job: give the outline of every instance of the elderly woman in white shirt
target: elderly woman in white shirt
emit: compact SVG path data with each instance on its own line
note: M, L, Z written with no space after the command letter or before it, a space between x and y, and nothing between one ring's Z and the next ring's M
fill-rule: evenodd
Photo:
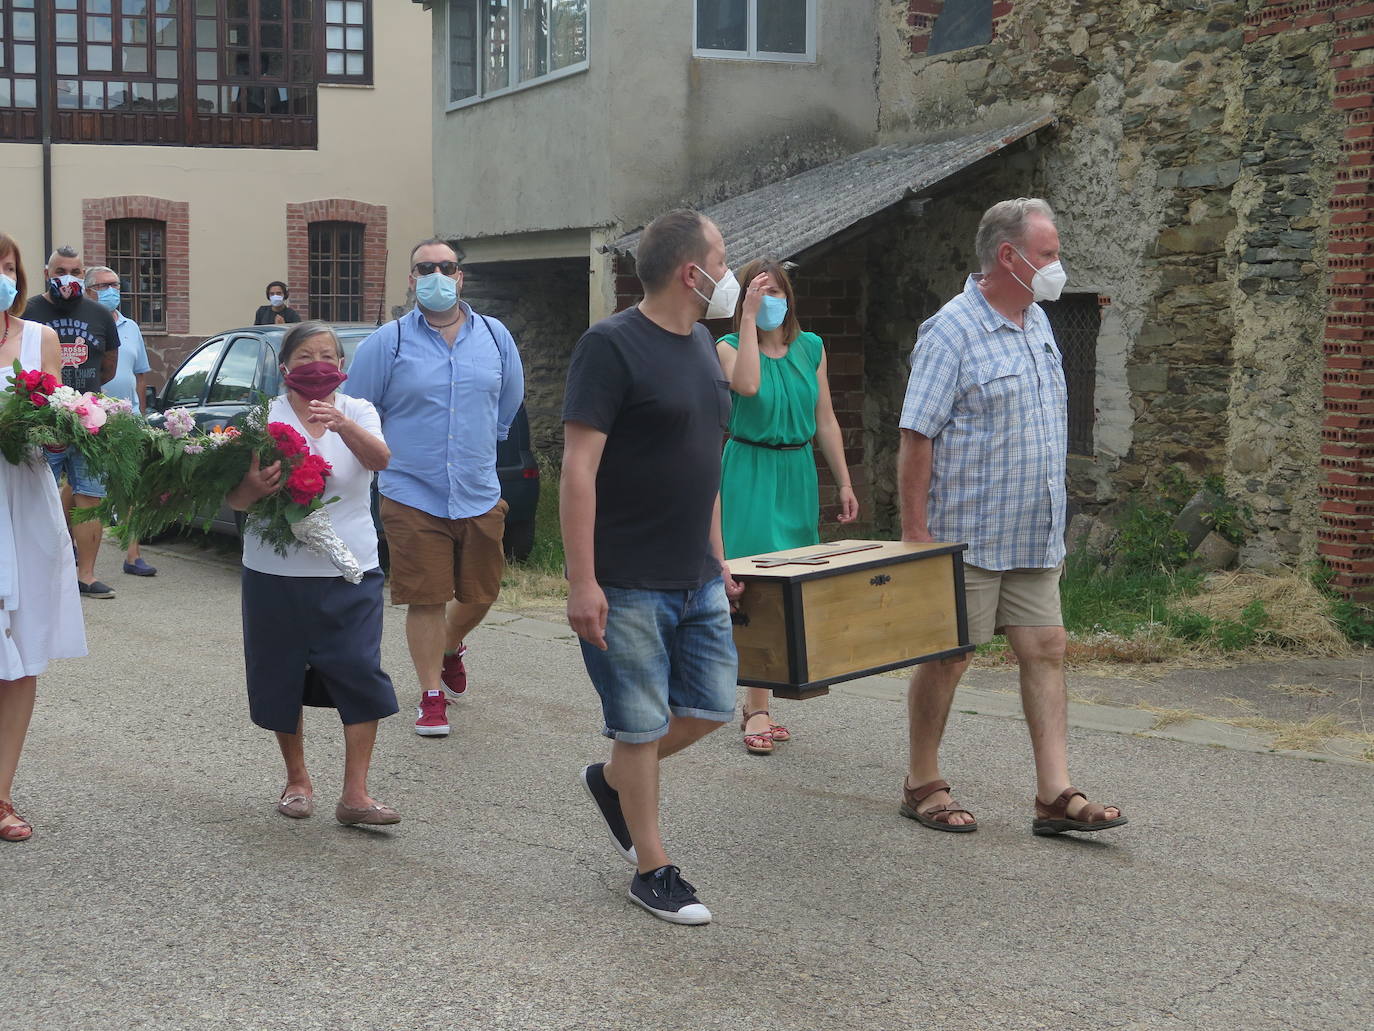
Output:
M336 391L344 379L342 349L332 329L321 322L302 322L285 334L279 357L286 389L271 405L269 419L292 427L304 437L311 451L331 464L326 494L339 497L327 507L333 526L365 571L361 584L349 584L327 558L298 545L283 557L246 526L243 551L242 598L245 660L251 719L276 734L286 766L286 784L276 808L284 817L305 818L314 812L314 791L304 757L303 705L337 708L342 721L345 741L344 786L334 815L341 824L397 824L401 816L368 795L367 778L379 720L399 711L394 688L380 664L384 577L378 563L378 542L369 504L372 473L387 466L391 454L382 436L380 418L371 403ZM231 507L241 511L283 486L280 462L263 467L255 456L248 474L226 499Z

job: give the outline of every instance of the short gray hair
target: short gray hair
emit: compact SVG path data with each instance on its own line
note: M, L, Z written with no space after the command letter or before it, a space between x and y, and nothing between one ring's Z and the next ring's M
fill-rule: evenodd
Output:
M978 227L975 242L976 254L983 270L987 270L995 265L997 252L1003 242L1009 242L1019 246L1024 246L1027 218L1032 215L1038 215L1054 223L1056 217L1048 202L1038 198L1019 197L997 203L985 212Z
M78 258L80 254L79 250L70 244L65 244L56 248L48 258L47 265L49 268L57 258Z
M332 339L339 355L343 357L343 348L336 332L329 324L321 321L307 320L294 325L285 335L280 346L279 363L285 365L293 351L302 343L318 335L327 335Z
M117 279L121 278L116 270L104 265L98 265L86 269L86 274L82 284L86 290L92 288L92 281L99 273L110 273L116 276Z

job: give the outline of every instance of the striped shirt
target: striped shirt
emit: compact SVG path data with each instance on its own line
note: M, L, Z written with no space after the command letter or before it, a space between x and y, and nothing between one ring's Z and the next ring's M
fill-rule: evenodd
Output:
M989 570L1055 567L1063 560L1066 498L1067 394L1061 358L1045 312L1034 302L1025 310L1023 329L993 309L983 297L976 275L968 277L964 291L921 325L911 360L911 370L900 421L901 427L923 434L934 441L927 516L929 530L936 540L968 542L968 563Z

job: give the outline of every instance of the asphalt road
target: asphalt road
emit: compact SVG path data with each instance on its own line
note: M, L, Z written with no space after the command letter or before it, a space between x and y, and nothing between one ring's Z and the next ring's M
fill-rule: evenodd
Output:
M92 657L57 665L40 683L39 707L15 794L38 832L30 843L0 847L0 1028L73 1029L811 1029L1344 1029L1368 1027L1374 1010L1373 769L1096 731L1070 732L1076 778L1095 798L1123 806L1131 825L1092 840L1031 836L1029 744L1019 721L955 713L946 742L946 774L983 823L976 835L936 834L897 816L905 717L898 701L845 691L783 709L796 738L770 758L747 757L729 728L669 763L663 792L669 850L716 916L710 927L686 928L658 923L625 900L630 869L614 854L575 774L604 753L594 697L569 634L557 625L503 615L473 636L471 697L455 709L452 737L421 740L410 729L415 683L405 652L401 610L389 608L384 653L406 708L382 726L371 789L405 816L393 833L341 828L330 816L341 778L341 736L330 712L307 712L307 746L322 811L309 821L289 822L272 812L282 781L272 736L248 723L243 690L236 568L213 558L149 553L163 573L150 581L122 576L108 545L99 572L120 590L115 601L85 601Z

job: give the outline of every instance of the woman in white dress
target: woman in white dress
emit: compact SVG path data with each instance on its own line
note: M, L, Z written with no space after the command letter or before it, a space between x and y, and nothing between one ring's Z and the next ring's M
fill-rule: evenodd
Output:
M87 649L70 539L55 481L42 458L35 454L30 462L15 466L0 458L0 781L0 841L19 842L32 837L32 826L15 812L11 790L35 703L37 677L46 671L50 659L85 656ZM38 370L60 376L61 361L58 337L50 327L17 319L27 292L18 244L0 231L0 311L4 314L0 335L0 390L11 385L16 358L25 371Z
M244 536L242 590L245 663L251 720L275 733L286 766L286 783L275 809L284 816L299 819L314 813L314 789L304 756L303 705L336 708L343 725L345 764L343 789L334 814L341 824L385 825L400 822L399 813L369 796L367 778L379 720L399 711L394 689L380 662L384 578L378 562L378 540L369 505L373 471L386 468L390 457L377 412L369 402L336 391L344 379L342 350L333 329L319 321L296 324L282 340L279 356L286 390L270 406L269 421L285 423L304 438L311 452L331 464L325 495L339 497L327 507L334 529L365 571L361 584L347 583L328 558L297 545L281 556L248 525ZM242 512L267 494L283 488L280 461L261 468L255 455L251 470L226 499L231 507Z

